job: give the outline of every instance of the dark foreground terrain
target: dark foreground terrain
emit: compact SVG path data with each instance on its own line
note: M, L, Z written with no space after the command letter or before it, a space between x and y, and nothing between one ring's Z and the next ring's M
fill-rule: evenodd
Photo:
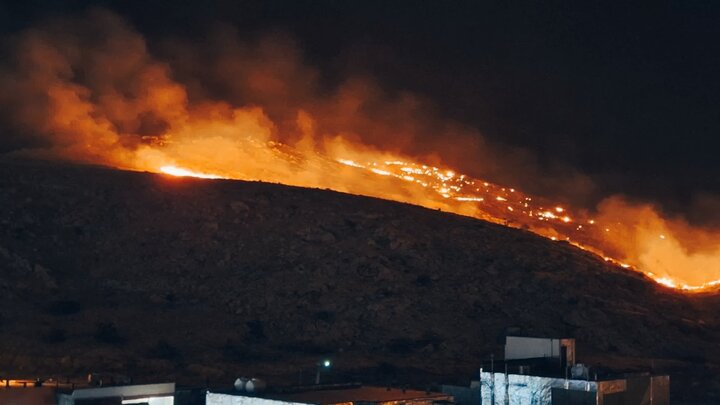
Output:
M670 372L675 403L712 403L720 401L720 299L716 296L686 296L659 286L642 276L607 263L586 252L521 231L463 217L402 204L320 190L303 189L271 184L178 178L100 168L0 160L0 372L20 376L81 376L91 372L113 372L132 376L136 381L174 379L181 383L230 383L237 375L264 376L273 385L312 381L316 360L330 355L335 364L326 381L361 380L378 383L426 385L438 382L467 382L491 353L500 357L504 333L577 337L579 359L594 366Z

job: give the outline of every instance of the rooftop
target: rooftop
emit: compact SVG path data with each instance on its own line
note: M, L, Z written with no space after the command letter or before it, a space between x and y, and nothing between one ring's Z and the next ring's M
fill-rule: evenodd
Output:
M288 402L312 404L334 404L358 402L365 402L376 403L400 401L421 400L435 400L439 401L450 399L450 395L438 392L433 392L396 388L365 386L353 385L355 386L333 388L329 389L314 389L310 386L307 390L289 392L269 393L260 396L266 399ZM225 393L229 395L247 395L246 393L234 391Z

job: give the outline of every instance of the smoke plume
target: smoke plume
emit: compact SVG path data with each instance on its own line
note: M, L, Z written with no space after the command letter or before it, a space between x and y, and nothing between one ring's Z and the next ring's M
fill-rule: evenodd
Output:
M308 187L320 187L413 203L502 222L477 203L484 199L461 196L453 200L443 186L429 194L427 184L407 174L396 175L367 162L413 162L416 173L433 171L443 182L460 178L464 185L476 182L429 166L462 169L475 176L507 184L529 182L540 183L550 196L554 190L569 189L581 200L596 188L588 177L565 167L543 167L531 152L491 143L472 128L440 118L430 101L409 92L384 90L370 78L352 74L340 81L327 81L319 70L308 64L291 37L278 33L252 40L243 39L232 26L219 25L199 42L169 38L151 44L117 14L97 8L77 17L50 19L7 40L4 50L8 57L0 65L0 151L10 151L16 154L107 165L120 168L157 172L169 166L227 178L268 181ZM681 219L666 220L654 208L611 198L599 205L597 221L607 225L609 231L586 238L568 217L564 224L574 241L591 240L622 257L617 258L678 284L701 285L720 278L720 234L693 228ZM555 238L568 235L545 223L527 228ZM537 218L528 208L527 199L515 207L497 205L505 212L522 213ZM505 197L494 195L495 203L507 201Z

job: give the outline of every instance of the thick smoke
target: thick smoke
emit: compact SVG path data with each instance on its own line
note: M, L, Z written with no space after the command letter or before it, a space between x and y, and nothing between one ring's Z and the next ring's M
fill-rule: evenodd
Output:
M631 203L621 197L616 196L602 201L598 207L598 221L608 228L606 239L615 251L621 252L623 260L645 271L649 271L658 276L670 279L676 285L686 284L693 286L701 285L720 279L720 232L690 226L684 218L665 218L659 213L659 209L649 204Z
M169 78L169 68L149 57L144 39L128 28L118 17L106 12L95 11L80 19L55 20L42 27L25 31L13 41L10 65L4 67L0 82L2 93L0 100L9 120L8 132L26 134L33 138L32 147L40 141L41 147L31 148L37 153L76 160L124 166L135 150L150 137L162 134L171 121L182 120L187 117L187 100L185 90Z
M347 158L359 161L385 161L399 158L469 171L473 175L504 183L540 182L550 195L559 188L572 189L579 199L591 194L595 186L587 177L566 168L544 168L530 152L490 143L472 128L440 118L429 101L408 92L387 92L369 78L354 74L330 84L317 69L306 63L297 45L287 35L275 34L256 40L245 40L230 26L219 26L200 42L167 39L151 44L117 15L105 10L93 10L79 17L48 20L5 41L6 60L0 64L0 151L157 172L163 165L178 165L192 170L234 178L260 180L304 186L319 187L398 200L482 217L482 213L470 205L449 205L436 197L429 198L426 190L349 168L338 169L334 159ZM720 278L720 234L694 229L681 220L665 220L653 207L630 204L616 198L600 204L598 220L610 225L606 245L642 269L689 284L699 284ZM711 196L699 202L704 207L715 205Z
M340 138L368 148L411 157L432 164L441 163L501 182L510 182L521 173L542 171L534 156L526 151L488 143L477 131L439 117L429 101L408 92L386 92L370 78L351 74L334 84L322 79L319 71L305 62L299 48L287 35L275 34L254 40L243 40L233 27L221 25L199 42L168 39L156 42L152 53L144 38L118 16L106 10L93 10L79 17L50 20L20 34L10 41L10 57L2 68L0 104L5 111L3 149L33 148L34 153L117 166L155 169L143 163L147 145L176 145L194 129L194 143L209 135L196 127L210 121L224 120L232 128L236 113L252 118L253 133L267 140L274 140L325 152L326 144ZM589 192L593 184L585 177L568 170L560 182L550 175L537 179L548 184L548 189L572 185L581 194Z

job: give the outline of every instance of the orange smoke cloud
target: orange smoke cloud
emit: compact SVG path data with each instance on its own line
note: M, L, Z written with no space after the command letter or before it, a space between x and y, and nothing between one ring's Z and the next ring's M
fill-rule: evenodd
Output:
M602 254L609 254L668 284L697 286L719 279L720 251L715 233L702 233L702 239L716 248L691 252L683 242L701 234L680 220L665 220L652 209L611 199L601 204L597 218L522 194L517 190L476 179L479 174L506 181L530 173L547 186L562 184L582 194L593 187L587 177L568 170L559 181L538 175L539 166L528 152L490 145L474 130L440 119L426 100L408 93L388 94L367 78L353 77L332 86L321 83L319 72L302 61L302 55L290 39L278 35L251 43L242 41L231 27L219 27L203 45L168 40L160 43L154 57L144 38L115 14L97 9L79 18L52 20L37 28L23 32L13 40L12 59L0 67L0 104L7 115L2 120L7 132L23 134L17 153L108 165L120 168L184 175L266 181L309 187L318 187L412 203L524 228L556 240L566 240ZM472 167L474 178L442 167Z
M623 260L660 278L671 281L676 286L700 286L720 279L720 233L700 229L691 226L684 220L680 218L671 219L663 218L653 206L645 204L631 204L618 196L604 200L598 207L599 212L598 221L608 224L611 233L606 239L615 251L622 252Z

